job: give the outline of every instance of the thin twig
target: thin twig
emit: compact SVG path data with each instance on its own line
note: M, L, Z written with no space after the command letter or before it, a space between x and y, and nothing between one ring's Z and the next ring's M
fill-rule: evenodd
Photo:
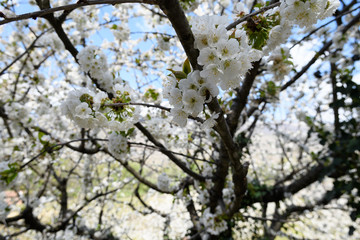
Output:
M115 107L120 106L135 105L148 107L157 108L167 111L168 112L172 111L171 110L171 108L165 107L158 104L154 104L140 103L128 102L130 103L119 103L105 104L102 106L109 107ZM196 121L200 123L204 123L206 121L199 117L194 117L190 115L189 114L188 118Z
M91 141L95 139L75 139L77 140L73 140L66 142L53 145L52 146L45 149L38 154L32 158L27 162L20 166L19 170L23 169L26 166L35 160L39 157L47 152L51 152L55 150L54 149L58 147L60 148L56 150L60 150L63 147L68 145L73 142L84 141ZM94 140L101 141L109 141L106 139L96 139Z
M7 69L8 69L16 62L20 59L26 54L33 48L34 48L36 41L47 32L51 29L47 30L43 32L38 36L36 38L29 46L30 47L27 47L23 53L18 56L9 64L3 69L1 70L0 75L0 76L4 74Z
M120 106L133 105L144 106L148 107L157 108L170 112L171 109L157 104L138 103L130 102L128 103L119 103L105 104L102 106L109 107L115 107Z
M108 4L117 5L115 4L130 3L137 3L156 4L156 0L87 0L89 1L84 1L73 4L66 5L42 10L24 14L18 15L14 17L8 17L3 14L6 18L4 20L0 21L0 25L4 25L4 24L20 20L28 19L32 18L34 19L53 13L61 11L70 11L81 7L93 5Z
M268 10L276 7L280 5L280 2L279 2L266 6L257 11L254 12L246 15L245 16L230 24L225 28L228 30L229 30L235 27L239 24L260 13L264 12Z
M359 9L360 9L360 6L356 8L349 11L343 13L337 16L337 17L326 23L313 30L305 36L300 40L298 41L292 46L288 49L290 50L300 43L308 38L313 34L317 32L317 31L333 22L343 17L343 16L355 11Z

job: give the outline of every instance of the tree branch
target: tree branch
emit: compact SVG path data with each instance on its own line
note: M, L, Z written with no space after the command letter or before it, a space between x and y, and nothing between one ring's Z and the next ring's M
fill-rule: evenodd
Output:
M325 53L326 50L332 45L333 41L331 40L326 43L323 46L315 55L301 70L301 71L297 73L294 77L282 86L280 90L283 91L299 79L316 61L321 55ZM359 13L341 30L342 34L344 34L353 26L360 20L360 13Z
M77 3L51 8L44 9L42 10L29 13L22 14L14 17L9 17L4 15L3 12L2 15L5 16L4 20L0 21L0 25L3 25L12 22L21 20L30 19L30 18L35 19L39 17L42 17L46 15L60 11L70 11L81 7L93 5L108 4L114 5L118 4L127 3L137 3L156 4L156 0L87 0L85 1L78 1Z
M152 135L142 124L138 122L135 125L148 139L150 141L156 146L158 147L161 152L165 155L180 168L186 173L190 176L196 179L201 181L205 181L206 178L203 176L195 172L194 172L187 167L186 164L179 159L171 152L165 148L165 146L156 140Z
M200 70L201 66L197 64L197 59L199 55L199 50L194 47L194 36L191 30L190 26L182 9L180 5L178 0L158 0L161 10L166 14L172 25L177 34L182 45L194 70Z
M225 28L228 30L229 30L235 27L239 24L245 21L246 21L253 16L257 15L258 14L264 12L268 10L276 7L280 5L280 2L277 2L264 7L259 10L252 13L248 14L245 16L232 23Z

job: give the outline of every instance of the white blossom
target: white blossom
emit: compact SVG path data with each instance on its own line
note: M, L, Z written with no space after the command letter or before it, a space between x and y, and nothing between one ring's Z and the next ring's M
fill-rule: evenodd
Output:
M197 91L193 90L187 90L183 95L184 110L189 113L193 116L196 117L203 109L204 100L203 97L200 96Z
M172 121L176 123L181 127L185 127L187 122L188 114L181 109L176 108L172 108L171 111L171 116L173 117Z
M118 158L119 159L123 158L126 155L128 147L128 143L126 138L120 134L115 133L117 132L112 132L109 137L108 148L110 153L114 155L114 157Z
M216 119L219 117L219 113L215 113L211 115L200 127L202 129L209 129L213 127L216 123Z
M157 183L157 187L161 190L165 191L169 191L170 189L170 181L171 181L167 174L165 173L160 173L162 174L158 175Z

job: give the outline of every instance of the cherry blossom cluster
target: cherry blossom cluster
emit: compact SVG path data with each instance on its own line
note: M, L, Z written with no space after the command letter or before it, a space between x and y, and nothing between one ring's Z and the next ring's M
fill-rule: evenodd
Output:
M115 24L111 26L111 30L114 36L120 43L129 39L130 31L127 24L123 23L120 25L115 25Z
M29 108L20 103L16 102L12 102L5 105L5 110L7 114L9 119L18 121L23 123L24 124L28 123L29 119Z
M297 25L301 27L310 27L317 22L318 19L324 19L331 16L335 10L339 7L340 3L338 0L282 0L280 7L280 14L282 17L282 23L286 22L287 24L292 23Z
M136 95L130 87L125 83L121 84L116 84L113 88L114 96L110 99L108 95L104 92L100 91L96 93L84 88L77 89L70 92L66 101L62 103L62 113L75 122L79 126L83 128L95 128L104 127L116 131L125 131L132 127L133 123L137 122L139 117L139 110L129 104L135 99Z
M128 145L127 138L121 134L119 134L116 132L112 132L109 137L108 148L109 151L115 158L120 159L124 157L127 152L128 148Z
M226 28L228 21L227 17L213 16L202 16L193 19L192 24L192 28L195 38L195 47L200 50L200 54L198 58L198 63L203 65L203 69L200 73L200 76L206 79L206 81L220 86L222 90L227 90L233 88L239 87L242 80L247 71L252 67L251 63L258 60L262 57L262 52L252 48L249 44L249 40L245 31L241 29L236 29L236 31L227 31Z
M211 101L212 97L218 95L219 91L216 85L213 81L209 81L202 77L201 76L200 71L196 70L188 74L187 77L179 80L173 75L168 76L167 80L164 84L164 98L168 98L169 102L174 108L171 109L171 113L174 122L183 127L186 125L188 116L190 115L194 117L198 116L203 110L203 106L205 102ZM213 126L214 122L210 120L216 118L219 115L214 115L207 123L208 128Z
M324 19L331 16L341 3L337 0L282 0L280 7L268 10L265 14L267 16L280 16L280 24L276 25L270 30L269 35L266 46L263 50L265 55L266 55L288 39L291 34L291 30L294 25L297 25L301 27L310 27L314 24L320 19Z
M272 63L269 68L270 71L274 74L274 78L276 81L280 81L286 76L289 74L292 68L292 62L289 60L290 56L289 49L286 47L277 47L271 54L269 58L268 57L268 61Z
M227 225L226 221L222 218L222 212L219 206L216 209L216 213L211 213L210 208L205 209L200 219L201 224L204 226L206 232L202 237L202 239L207 239L206 233L208 233L214 235L218 235L222 232L226 230L227 230Z
M228 90L234 88L239 87L242 80L248 70L252 67L251 63L258 60L262 57L262 52L251 47L247 36L245 30L237 29L235 32L227 31L226 26L229 20L225 17L215 16L203 16L192 19L192 28L195 38L195 47L199 49L200 53L198 59L198 63L204 67L201 71L196 70L191 72L185 77L173 75L169 76L164 84L164 98L169 99L169 102L174 108L170 111L174 122L181 126L185 126L189 115L196 117L203 111L203 105L211 100L219 94L219 90L218 86L223 90ZM218 115L214 114L208 118L202 128L209 128L213 126Z
M170 184L171 180L166 173L162 172L164 173L162 173L158 176L157 183L157 187L162 190L165 191L169 191L171 189Z
M111 92L114 84L114 78L108 68L107 59L106 55L96 46L86 46L82 51L78 53L77 58L82 70L89 73L91 77L96 79L101 88L105 89L106 91Z

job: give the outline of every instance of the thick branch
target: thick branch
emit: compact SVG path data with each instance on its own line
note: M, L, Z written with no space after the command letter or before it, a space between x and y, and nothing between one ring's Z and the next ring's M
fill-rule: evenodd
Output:
M159 5L162 10L167 16L176 32L190 62L194 70L198 70L202 68L197 64L197 59L199 55L199 50L194 47L194 36L191 30L190 26L182 9L180 5L178 0L158 0Z
M41 232L47 227L41 223L38 218L36 218L33 214L33 208L28 205L26 207L18 216L6 218L5 221L6 224L17 221L23 219L24 219L26 226L30 229L36 230Z
M236 130L238 126L239 116L240 118L241 113L245 107L247 102L248 96L250 92L252 86L258 73L258 70L260 66L260 62L261 60L258 61L253 63L253 68L247 73L241 89L237 91L237 95L235 99L233 101L233 105L231 106L231 110L230 114L228 114L227 122L229 126L231 135L234 135Z
M336 77L337 73L337 67L335 63L331 63L331 71L330 76L332 88L333 105L334 121L334 125L335 135L337 139L340 135L340 127L339 112L339 108L337 104L338 99L337 94L336 85L337 81Z

